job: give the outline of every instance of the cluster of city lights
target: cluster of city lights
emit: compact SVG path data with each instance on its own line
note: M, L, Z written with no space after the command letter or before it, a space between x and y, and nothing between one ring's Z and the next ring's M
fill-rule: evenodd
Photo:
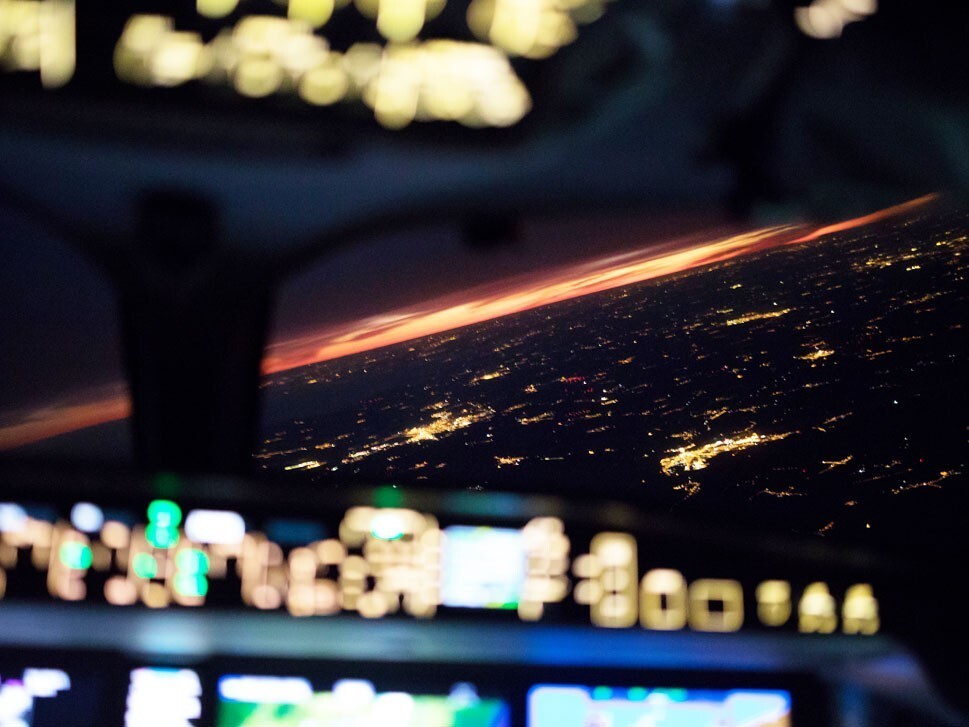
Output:
M672 451L669 456L660 459L660 467L662 472L667 475L672 475L678 469L685 471L699 470L707 467L711 458L720 455L740 451L767 443L784 439L794 432L767 434L753 433L724 438L702 445L692 445L688 447L680 447Z
M341 520L336 536L285 549L262 533L247 531L242 516L232 511L190 510L185 518L176 502L156 499L147 507L147 525L129 525L108 517L93 503L77 503L68 521L32 518L23 507L12 503L0 504L0 599L10 576L26 557L34 570L47 571L47 591L56 598L75 602L88 598L88 574L102 573L104 599L113 605L200 606L206 602L210 579L238 578L242 603L265 611L285 607L293 616L325 616L348 611L373 619L400 612L421 618L432 617L439 607L516 610L521 621L540 621L548 605L568 600L589 608L592 624L608 628L641 627L652 630L739 631L745 623L743 585L737 580L701 578L689 582L679 570L655 567L640 575L637 538L627 533L600 533L591 539L590 552L571 557L571 544L560 518L535 517L520 529L462 525L440 527L433 516L401 507L351 507ZM780 627L795 622L800 632L833 633L840 626L843 633L873 634L879 630L878 603L869 584L856 584L848 588L840 605L825 582L810 583L797 597L789 581L769 580L756 585L757 619L763 626Z

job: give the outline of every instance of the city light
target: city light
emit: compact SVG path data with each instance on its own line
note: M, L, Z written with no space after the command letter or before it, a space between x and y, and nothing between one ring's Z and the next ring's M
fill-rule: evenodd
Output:
M685 471L698 470L706 468L712 458L723 454L740 451L771 442L782 440L793 434L792 432L763 435L754 433L720 439L704 445L693 445L689 447L681 447L673 451L672 456L665 457L660 460L660 467L663 474L671 475L678 469Z

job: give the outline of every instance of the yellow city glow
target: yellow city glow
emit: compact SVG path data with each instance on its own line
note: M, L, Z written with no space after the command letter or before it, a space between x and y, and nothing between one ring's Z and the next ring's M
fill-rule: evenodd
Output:
M745 324L751 322L781 317L792 311L788 308L772 311L757 313L749 313L739 317L726 321L725 325L731 326Z
M819 348L807 354L797 357L801 360L808 361L815 361L834 355L835 351L831 349Z
M378 31L386 38L391 41L404 42L411 40L417 36L424 24L426 5L425 0L382 0L379 5L377 20Z
M674 455L660 459L660 467L664 474L671 475L679 468L684 471L697 470L707 467L710 459L721 454L747 449L751 447L770 442L784 439L793 433L782 433L766 435L752 433L744 436L730 437L700 446L682 447L674 451Z

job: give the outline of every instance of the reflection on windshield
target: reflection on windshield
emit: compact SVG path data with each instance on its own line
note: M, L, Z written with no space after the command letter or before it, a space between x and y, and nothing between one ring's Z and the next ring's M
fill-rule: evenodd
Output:
M363 480L494 489L535 489L629 499L660 507L753 514L786 529L825 535L884 535L923 512L944 509L950 495L959 491L966 467L962 330L969 214L921 202L820 230L779 228L641 258L614 255L607 265L588 264L549 274L538 284L424 306L278 343L269 351L263 385L266 410L259 466L295 480L333 481ZM363 341L356 353L338 348ZM732 254L695 254L728 249Z

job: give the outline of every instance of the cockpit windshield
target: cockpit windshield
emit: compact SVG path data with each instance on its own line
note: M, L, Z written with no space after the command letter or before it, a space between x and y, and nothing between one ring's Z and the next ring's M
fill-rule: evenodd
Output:
M262 439L256 457L260 468L285 480L330 483L359 481L613 497L668 511L717 513L766 527L836 538L904 541L915 529L945 540L945 515L965 487L965 390L958 384L965 361L963 321L969 219L964 208L927 198L830 226L782 224L743 231L719 229L657 240L646 223L618 231L604 224L596 236L580 225L550 231L543 261L528 256L533 229L517 232L523 243L509 249L458 256L441 230L398 237L321 261L285 289L264 366ZM588 236L599 246L568 261L553 257L549 250L577 251ZM396 246L395 264L383 264L388 246ZM407 264L406 245L423 252ZM494 259L490 278L481 272Z

